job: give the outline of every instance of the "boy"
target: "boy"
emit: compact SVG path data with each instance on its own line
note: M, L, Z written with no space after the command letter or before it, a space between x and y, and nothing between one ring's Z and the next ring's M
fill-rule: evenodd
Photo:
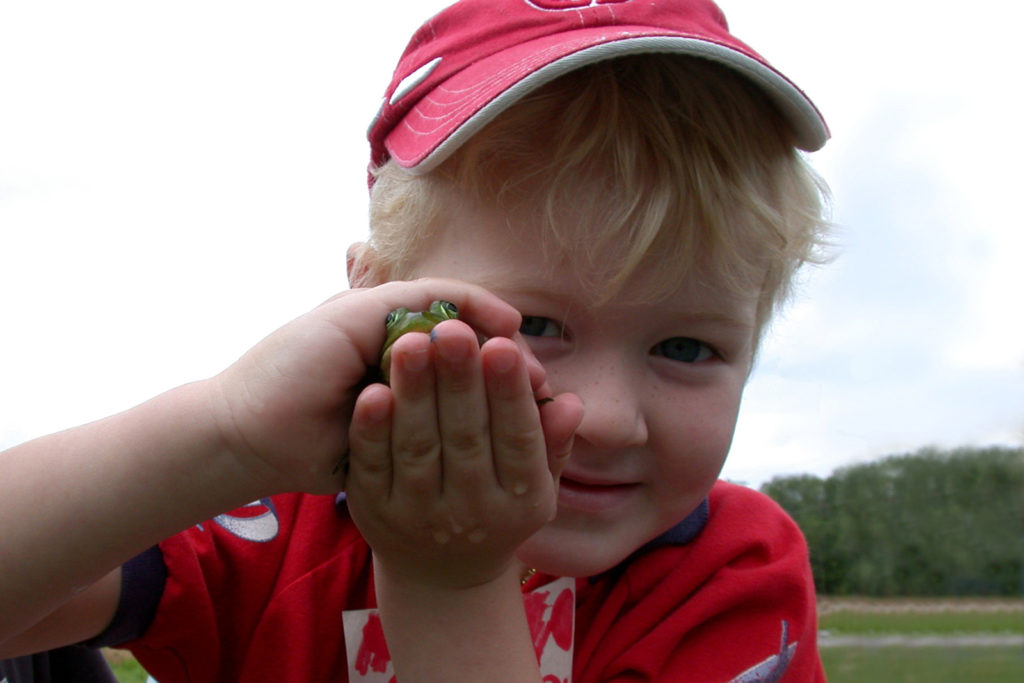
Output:
M701 0L465 0L430 20L411 40L371 131L371 240L350 248L347 270L353 287L267 338L217 377L173 390L121 415L17 447L3 455L4 530L0 546L0 655L22 654L82 641L128 646L158 680L389 680L470 680L820 680L812 584L803 541L793 523L764 497L740 487L717 482L760 335L800 263L811 259L822 230L820 188L795 149L817 150L828 136L823 121L802 93L728 33L717 7ZM461 317L397 339L391 350L390 386L363 382L384 341L384 315L401 305L417 311L440 299L456 304Z

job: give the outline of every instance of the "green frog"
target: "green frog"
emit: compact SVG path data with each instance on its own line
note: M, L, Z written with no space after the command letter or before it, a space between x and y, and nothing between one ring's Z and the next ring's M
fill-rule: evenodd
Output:
M390 312L385 320L386 338L381 350L379 365L381 378L384 383L389 383L390 358L392 345L402 335L411 332L421 332L428 333L441 321L459 318L456 305L450 302L436 299L429 307L427 311L413 312L406 308L399 308Z

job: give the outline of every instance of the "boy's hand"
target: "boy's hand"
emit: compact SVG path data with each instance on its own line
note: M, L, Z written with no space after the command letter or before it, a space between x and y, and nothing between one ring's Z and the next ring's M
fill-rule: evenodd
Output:
M480 347L475 329L459 319L440 322L431 334L409 333L396 340L391 350L391 387L375 383L364 390L356 403L350 434L350 463L346 486L350 512L373 550L379 570L408 583L443 589L473 587L493 580L512 568L515 549L555 515L558 477L571 447L572 435L583 412L577 397L567 395L538 407L534 391L545 396L542 373L530 372L531 355L512 339L494 336Z
M331 493L345 487L344 474L335 468L349 448L349 419L368 369L376 365L385 336L384 320L395 307L426 308L436 298L454 302L464 319L486 336L511 337L517 333L521 318L516 310L482 288L451 280L431 279L411 282L393 282L370 289L345 291L270 335L229 368L208 382L212 414L226 448L238 459L243 471L253 476L253 494L259 496L288 491ZM539 386L544 371L531 358L531 375Z

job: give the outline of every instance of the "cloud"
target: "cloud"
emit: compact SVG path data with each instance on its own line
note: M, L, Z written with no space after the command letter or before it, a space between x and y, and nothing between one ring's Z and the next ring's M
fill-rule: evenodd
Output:
M1007 217L1017 215L1007 202L987 196L989 188L1002 184L1003 165L974 165L959 143L974 122L960 95L915 96L880 98L855 132L856 144L845 144L843 154L833 159L829 179L835 192L840 243L836 262L810 274L803 289L805 297L774 327L748 391L727 475L758 482L778 473L812 472L825 475L838 465L929 445L954 446L975 443L1020 443L1024 426L1024 342L1016 300L1022 291L1019 265L1011 269L1000 246L1007 241ZM1012 285L1000 291L992 282ZM993 212L1004 220L991 224Z

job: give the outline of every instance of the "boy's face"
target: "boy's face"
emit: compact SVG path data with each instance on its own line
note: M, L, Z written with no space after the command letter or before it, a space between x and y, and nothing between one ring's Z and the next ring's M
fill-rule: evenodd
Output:
M495 211L465 208L457 210L414 266L410 277L433 276L460 279L482 285L518 308L524 316L522 334L545 369L553 392L575 392L584 402L585 413L560 483L557 517L522 546L518 556L526 565L555 575L590 576L612 568L640 546L682 520L706 497L726 458L752 357L757 291L743 297L728 296L709 279L687 281L669 296L646 302L636 295L642 282L628 282L623 298L597 305L573 272L571 258L550 268L543 262L532 234L536 228L511 222Z

